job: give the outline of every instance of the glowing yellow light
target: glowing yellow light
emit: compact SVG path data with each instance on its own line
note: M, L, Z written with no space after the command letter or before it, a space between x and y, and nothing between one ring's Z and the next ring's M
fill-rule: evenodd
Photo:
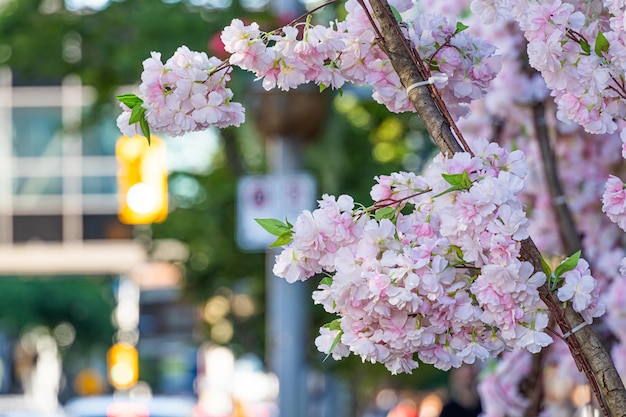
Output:
M138 136L133 137L121 136L116 143L116 154L118 162L118 215L121 222L128 224L143 224L163 222L167 218L168 211L167 180L168 176L166 164L165 142L160 138L153 135L149 146L145 138Z
M108 378L112 386L117 389L128 389L135 385L138 379L138 353L135 347L129 343L121 342L112 346L107 353Z
M127 203L130 208L140 214L146 214L156 209L158 202L157 190L145 183L141 182L131 186L128 191L126 197Z

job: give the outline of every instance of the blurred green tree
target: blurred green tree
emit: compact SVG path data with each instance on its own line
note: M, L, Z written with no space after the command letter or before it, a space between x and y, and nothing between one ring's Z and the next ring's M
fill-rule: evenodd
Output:
M79 343L87 347L100 344L108 345L111 341L114 331L111 316L115 302L109 277L38 277L30 279L19 277L1 277L0 282L0 328L6 333L17 337L23 331L36 326L44 326L51 330L63 322L69 323L80 337Z

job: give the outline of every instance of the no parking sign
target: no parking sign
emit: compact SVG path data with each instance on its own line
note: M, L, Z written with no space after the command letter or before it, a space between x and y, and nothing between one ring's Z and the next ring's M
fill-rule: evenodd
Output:
M314 177L307 173L296 173L284 175L251 175L242 177L238 182L237 193L237 242L241 249L248 251L258 251L267 249L277 238L264 230L254 219L259 218L271 218L283 221L288 220L293 224L298 216L303 210L313 210L316 199L316 185Z

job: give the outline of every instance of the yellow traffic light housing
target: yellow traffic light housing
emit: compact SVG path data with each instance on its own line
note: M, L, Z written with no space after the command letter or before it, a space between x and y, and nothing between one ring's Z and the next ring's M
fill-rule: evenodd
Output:
M161 138L152 135L150 145L143 136L121 136L116 143L116 154L118 162L118 216L121 222L127 224L146 224L163 222L168 216L168 206L166 154L165 141Z
M135 347L128 343L120 342L113 345L107 352L107 373L110 384L116 389L128 389L134 386L138 380L138 353Z

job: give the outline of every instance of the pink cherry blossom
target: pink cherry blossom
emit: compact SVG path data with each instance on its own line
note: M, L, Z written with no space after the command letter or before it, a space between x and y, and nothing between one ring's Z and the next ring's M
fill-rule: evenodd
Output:
M626 192L624 184L618 177L611 175L606 182L604 194L602 198L602 211L614 222L622 229L626 231Z
M277 256L274 272L290 281L309 279L322 271L326 276L312 296L315 302L334 314L342 332L341 343L352 353L369 362L382 362L392 373L409 372L419 365L414 356L443 370L497 355L508 346L535 352L553 341L545 332L547 321L537 290L546 281L543 273L534 273L532 264L518 261L521 240L528 236L528 225L517 196L524 187L521 176L527 172L522 154L511 155L498 145L481 142L477 156L461 153L448 158L438 155L422 177L409 173L394 173L377 177L370 195L376 200L371 208L358 208L348 196L324 196L316 210L302 212L293 225L293 241ZM451 188L444 175L463 175L466 169L472 172L468 190ZM324 330L316 345L326 354L331 353L330 332ZM377 220L376 214L383 206L399 211Z

